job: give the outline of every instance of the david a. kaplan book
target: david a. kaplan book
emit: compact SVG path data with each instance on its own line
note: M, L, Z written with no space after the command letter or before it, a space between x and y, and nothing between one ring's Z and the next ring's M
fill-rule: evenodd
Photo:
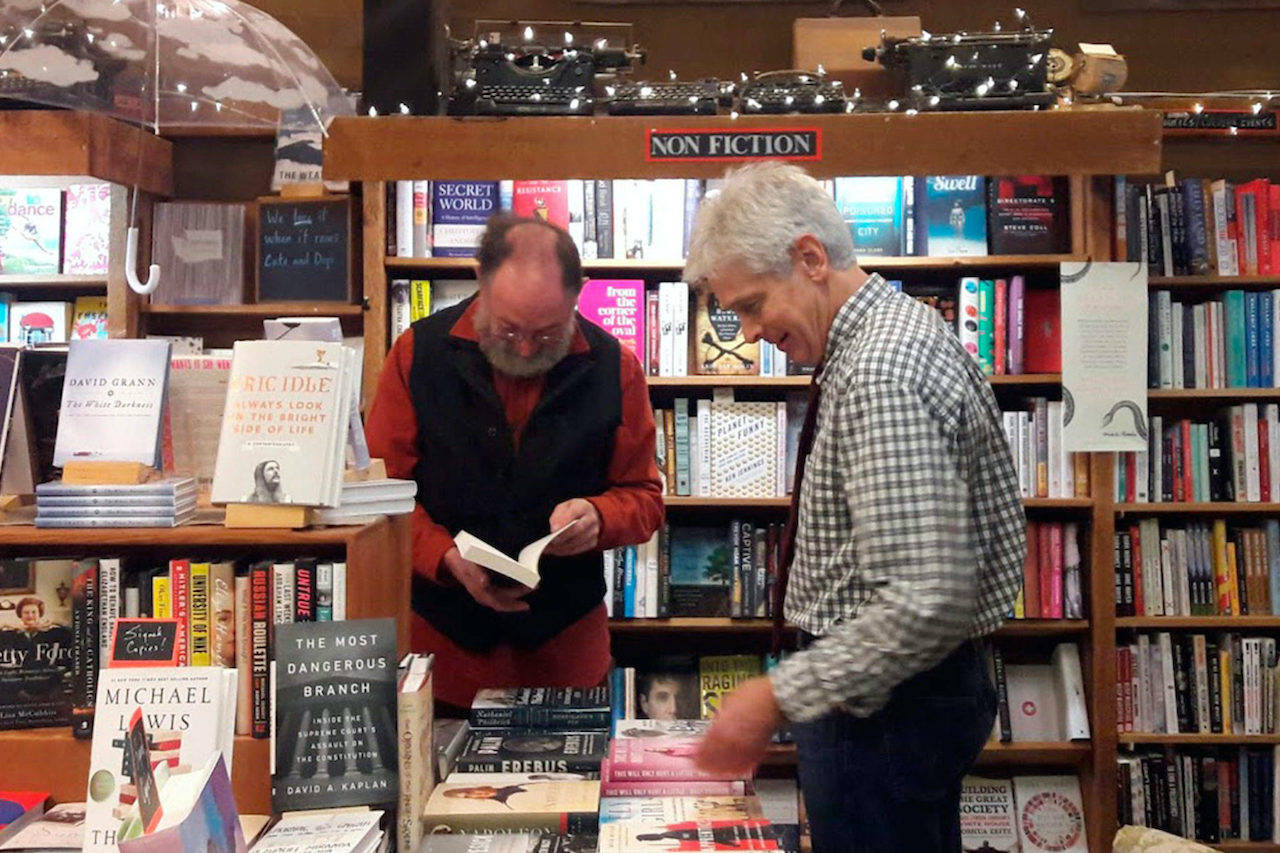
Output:
M282 811L396 803L399 793L396 708L396 622L389 618L335 622L299 622L276 625L273 671L274 721L272 732L272 803L274 811Z
M200 771L215 753L221 753L229 770L232 762L235 708L235 671L218 667L131 667L102 669L99 675L92 745L87 786L84 849L90 851L117 851L117 834L123 825L138 817L138 793L128 756L127 741L132 715L141 708L152 767L164 764L169 778Z

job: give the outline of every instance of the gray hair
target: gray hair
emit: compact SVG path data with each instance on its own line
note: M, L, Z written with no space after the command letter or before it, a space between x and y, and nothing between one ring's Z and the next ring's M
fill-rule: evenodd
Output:
M799 167L775 160L738 167L728 172L722 189L706 198L698 209L684 272L684 280L697 284L720 272L727 264L738 263L750 274L782 277L790 272L793 262L791 251L796 240L807 233L821 242L834 269L847 269L855 263L853 238L830 193L816 180Z

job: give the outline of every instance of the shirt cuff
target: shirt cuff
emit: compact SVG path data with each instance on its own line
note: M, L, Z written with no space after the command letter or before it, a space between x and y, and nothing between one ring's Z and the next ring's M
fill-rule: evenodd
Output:
M793 722L810 722L838 709L857 717L868 717L885 706L890 698L888 693L881 696L867 695L852 697L849 681L858 677L842 667L842 678L838 684L823 678L820 673L823 659L823 650L818 644L805 650L791 654L769 671L775 697L785 716ZM824 638L817 643L839 642L832 638Z
M455 546L454 540L445 528L431 521L422 508L418 506L415 511L414 524L414 541L412 557L413 570L417 574L435 582L449 582L453 577L446 571L442 572L444 555Z

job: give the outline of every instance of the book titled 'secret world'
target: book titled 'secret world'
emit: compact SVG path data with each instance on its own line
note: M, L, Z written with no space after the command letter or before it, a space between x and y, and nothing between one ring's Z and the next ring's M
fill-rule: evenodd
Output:
M474 255L487 220L498 211L498 181L435 181L431 187L431 224L433 245L432 254L441 257L470 257Z

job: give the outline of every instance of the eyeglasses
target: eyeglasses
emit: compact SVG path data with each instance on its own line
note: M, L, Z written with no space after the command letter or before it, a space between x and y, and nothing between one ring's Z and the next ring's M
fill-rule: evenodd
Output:
M547 346L561 341L565 336L567 329L562 329L552 332L529 334L513 328L499 328L495 330L495 335L508 344L515 344L525 340L540 346Z

